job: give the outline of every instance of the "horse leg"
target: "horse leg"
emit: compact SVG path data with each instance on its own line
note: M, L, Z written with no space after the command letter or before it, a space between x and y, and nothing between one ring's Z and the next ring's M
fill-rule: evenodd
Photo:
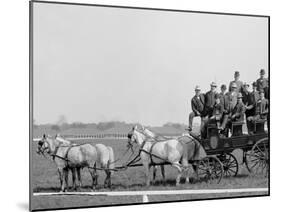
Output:
M156 175L157 171L157 166L153 165L153 178L152 183L155 184Z
M165 172L164 165L161 165L161 171L163 183L165 183Z
M62 188L63 181L62 178L62 173L60 169L58 167L58 171L60 183L60 187Z
M176 186L179 186L180 185L180 181L182 174L182 169L180 164L178 163L180 162L174 162L173 164L172 162L172 167L175 167L177 169L178 173L177 177L176 178Z
M144 163L143 165L144 165L146 177L146 186L148 187L150 184L150 168L148 163Z
M64 192L65 190L65 172L63 168L58 168L59 175L60 177L61 187L61 191L59 192Z
M106 187L111 188L111 174L110 170L105 170L106 176L105 182L104 183L104 187L106 188L108 188Z
M111 190L111 171L109 169L108 174L108 185Z
M91 175L92 179L92 188L95 192L96 188L98 181L98 176L96 172L96 168L95 170L96 166L96 163L94 166L94 168L88 168L89 171Z
M82 186L81 173L81 168L79 167L77 167L77 171L78 185L80 189Z
M64 171L65 185L65 189L67 192L68 188L68 175L69 171L68 168L64 168L64 170L62 171Z
M77 190L76 181L76 168L71 168L72 176L72 182L74 190Z

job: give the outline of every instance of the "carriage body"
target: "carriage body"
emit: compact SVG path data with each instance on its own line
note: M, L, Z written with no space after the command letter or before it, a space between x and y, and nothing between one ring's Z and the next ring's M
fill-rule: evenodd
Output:
M228 134L220 133L216 126L211 124L207 128L207 138L200 140L200 142L207 154L215 156L222 162L225 176L235 176L238 174L239 166L237 158L231 153L235 150L239 149L243 151L243 162L246 166L249 172L257 174L260 173L266 173L267 175L269 164L269 138L268 131L264 128L265 120L254 122L254 134L244 134L242 128L243 122L236 122L231 125L232 136L227 136Z

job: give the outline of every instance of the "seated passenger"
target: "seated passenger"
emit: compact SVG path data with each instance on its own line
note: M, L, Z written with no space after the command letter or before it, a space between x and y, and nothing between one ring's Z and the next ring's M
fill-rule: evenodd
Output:
M231 111L231 115L230 117L232 122L241 121L241 123L244 119L245 109L245 105L243 103L242 98L243 98L241 93L239 93L237 99L237 103L232 112Z
M224 111L224 113L228 113L229 107L229 99L227 93L225 93L227 88L226 89L226 85L224 84L222 85L221 86L221 92L219 93L220 97L220 103L222 104Z
M227 126L229 122L233 122L242 121L244 120L245 109L245 105L243 103L242 99L242 95L240 92L237 96L237 102L233 109L232 109L228 115L225 115L223 122L221 126L221 130L224 130L226 126Z
M192 131L192 126L194 117L196 117L200 116L201 118L201 126L202 124L202 119L204 108L204 95L200 93L201 90L199 86L196 86L195 89L195 96L191 99L191 103L192 111L189 115L189 125L188 130L191 131Z
M212 115L209 120L209 123L216 122L217 128L219 129L224 110L224 108L220 101L220 96L221 95L217 94L215 96L215 104L213 108Z
M263 90L261 90L260 93L260 99L256 102L256 106L255 115L250 117L248 117L248 121L265 120L267 119L269 105L268 101L265 97L265 94Z

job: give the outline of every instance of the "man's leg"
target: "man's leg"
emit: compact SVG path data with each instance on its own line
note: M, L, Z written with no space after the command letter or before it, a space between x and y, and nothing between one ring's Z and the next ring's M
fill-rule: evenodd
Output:
M192 111L189 115L189 125L188 129L191 130L192 130L193 120L195 116L196 116L194 112Z
M249 135L253 133L253 122L252 124L253 120L253 117L252 116L248 116L247 118L246 116L246 121L248 133Z
M207 134L207 130L206 127L207 129L207 124L209 120L209 118L210 117L206 116L202 118L203 122L202 120L203 125L202 123L201 128L201 136L202 138L206 138Z
M221 125L221 129L224 130L228 122L228 116L229 118L228 114L225 114L223 118L222 124Z

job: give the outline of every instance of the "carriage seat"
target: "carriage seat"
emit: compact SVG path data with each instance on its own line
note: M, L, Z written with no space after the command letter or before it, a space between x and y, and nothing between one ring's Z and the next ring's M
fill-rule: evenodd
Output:
M267 119L261 119L253 121L254 127L254 132L257 133L264 133L265 131L264 127L266 120Z
M237 122L232 122L231 125L231 130L232 136L238 136L243 135L243 131L242 126L243 128L244 121L235 121Z

